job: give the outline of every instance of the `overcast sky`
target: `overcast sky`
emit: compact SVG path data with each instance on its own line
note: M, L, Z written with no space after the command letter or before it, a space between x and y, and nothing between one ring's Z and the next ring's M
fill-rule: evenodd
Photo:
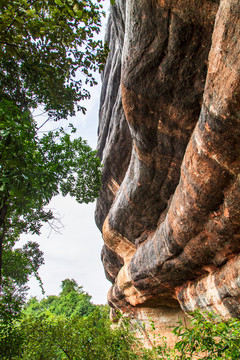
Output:
M60 196L56 196L48 206L61 216L61 221L64 227L58 233L51 231L48 226L44 226L40 236L22 235L20 244L28 240L35 240L40 244L40 248L44 253L45 263L40 270L40 274L47 295L59 294L61 281L67 278L74 278L92 297L93 302L97 304L105 304L107 301L107 292L111 284L106 280L100 258L101 250L103 243L102 237L100 232L95 225L94 216L95 204L83 205L78 204L75 200L69 197L64 198ZM99 85L91 89L91 100L85 103L88 110L86 115L79 114L75 119L71 120L77 129L77 134L88 141L88 144L95 149L97 141L98 113L101 82L98 76ZM41 291L36 280L32 278L29 283L30 288L29 292L29 296L33 296L42 297ZM104 5L106 10L110 1L106 0Z

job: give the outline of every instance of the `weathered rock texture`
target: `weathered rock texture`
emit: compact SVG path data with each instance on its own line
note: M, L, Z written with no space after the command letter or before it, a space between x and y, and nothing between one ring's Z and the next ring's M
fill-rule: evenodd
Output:
M96 222L102 232L105 244L101 254L107 277L113 284L108 295L110 305L143 318L148 311L183 316L183 312L200 308L214 310L226 317L240 315L240 147L240 0L131 0L117 0L111 11L107 32L107 37L111 50L104 72L101 100L98 149L103 162L103 184L96 210ZM175 324L166 321L166 328Z

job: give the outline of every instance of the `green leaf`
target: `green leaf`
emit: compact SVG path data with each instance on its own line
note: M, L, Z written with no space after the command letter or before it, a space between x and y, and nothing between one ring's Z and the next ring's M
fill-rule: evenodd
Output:
M79 18L81 18L83 13L82 10L79 10L76 12L76 16Z
M62 7L63 5L62 1L60 0L54 0L56 4Z

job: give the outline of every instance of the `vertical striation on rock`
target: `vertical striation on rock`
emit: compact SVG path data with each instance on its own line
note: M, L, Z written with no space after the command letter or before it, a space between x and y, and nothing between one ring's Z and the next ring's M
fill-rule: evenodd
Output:
M240 3L236 0L180 0L117 0L111 10L106 37L111 50L103 75L103 81L100 110L98 151L103 163L103 183L96 209L96 222L102 232L105 244L101 254L107 277L113 284L108 295L110 305L144 319L148 310L168 314L174 309L174 318L185 316L183 312L200 308L214 310L224 316L240 316L240 284L239 275L240 223L240 72Z

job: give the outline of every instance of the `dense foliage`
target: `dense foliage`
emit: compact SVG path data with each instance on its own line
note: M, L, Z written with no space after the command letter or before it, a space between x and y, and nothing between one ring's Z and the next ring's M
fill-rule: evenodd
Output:
M15 316L20 310L26 294L26 284L30 276L35 275L39 281L38 270L43 261L43 256L36 242L31 242L23 248L15 249L21 233L39 234L42 222L51 222L54 218L53 213L46 207L52 198L59 193L72 196L79 202L91 202L96 198L100 185L100 162L95 153L81 138L76 139L61 129L51 131L39 136L39 126L31 114L40 105L48 119L59 120L75 115L77 110L87 110L78 102L91 96L85 84L92 86L96 83L93 72L102 69L107 53L107 47L93 37L100 32L102 9L101 1L59 0L16 0L12 1L0 0L0 128L0 302L7 306L1 307L0 318L11 322L10 315ZM74 128L70 126L70 133L74 132Z
M108 306L99 306L91 304L91 297L86 293L77 284L74 280L65 279L62 283L62 290L59 296L49 296L39 302L36 298L31 299L25 306L20 318L16 321L12 323L11 329L7 329L0 324L0 347L1 359L16 359L46 360L53 359L60 360L64 359L87 360L113 360L111 359L126 360L151 359L149 352L142 347L138 339L135 338L133 330L126 319L122 320L121 325L113 328L109 318L109 310Z
M5 100L0 103L0 156L1 160L0 167L1 172L0 187L0 271L1 299L3 303L10 300L9 292L13 288L11 300L19 298L19 309L26 293L25 285L31 275L35 275L39 281L38 270L43 262L43 255L36 242L30 242L21 249L14 248L22 233L40 234L40 229L43 222L49 222L54 216L51 210L46 207L52 198L60 192L64 195L70 194L80 203L93 201L97 196L100 185L100 161L90 147L81 138L73 139L61 129L54 132L49 132L40 137L37 134L36 124L29 112L23 112L9 101Z
M30 299L27 303L24 309L24 314L26 315L37 316L43 313L48 312L54 315L63 316L67 318L78 316L84 316L91 313L95 308L91 301L91 296L83 291L82 287L79 287L75 280L71 279L64 279L61 286L62 290L58 296L48 296L40 301L35 298Z
M40 138L37 134L36 124L28 112L22 113L16 106L4 100L0 105L0 155L1 159L0 200L1 217L0 224L3 228L2 236L12 240L18 238L21 232L28 232L39 234L41 222L52 219L52 212L43 208L49 203L52 197L60 192L64 195L70 194L75 197L78 202L89 202L94 200L97 194L100 183L100 162L95 153L81 138L71 140L71 136L62 130L47 133Z
M109 319L108 310L103 308L95 307L95 310L88 315L84 317L75 316L70 318L54 317L49 314L43 314L38 317L32 317L24 318L21 323L21 329L25 342L22 348L22 353L19 359L47 359L57 359L106 360L119 359L117 360L143 359L143 355L148 353L140 346L134 350L134 347L138 342L127 328L128 325L112 328ZM144 359L151 359L147 357Z
M90 297L74 280L67 279L62 282L62 290L58 296L48 296L40 301L35 298L29 300L19 318L14 321L8 329L4 324L0 322L0 346L1 360L18 360L22 359L41 360L55 359L60 360L68 359L73 360L142 360L188 360L195 359L216 360L227 359L231 360L240 358L240 320L234 319L224 321L217 316L208 313L204 314L197 312L192 315L192 324L187 328L180 324L173 330L178 339L174 349L170 349L166 344L165 339L160 337L160 345L153 344L152 348L146 350L139 339L145 338L147 332L138 326L134 326L127 318L119 316L119 324L113 326L109 319L109 307L93 305Z
M99 0L95 1L87 0L83 1L77 0L17 0L11 1L1 0L0 27L0 100L4 99L12 101L23 110L28 110L42 104L44 108L52 118L57 119L67 118L68 115L74 115L76 110L83 110L78 101L89 97L89 92L82 88L82 79L76 76L79 72L83 73L86 80L91 86L96 83L93 75L93 71L103 66L103 62L106 55L106 50L101 41L94 40L94 35L100 33L102 6Z
M231 360L240 358L240 320L233 318L225 321L218 316L207 312L206 313L194 312L190 327L186 328L180 323L178 327L175 328L174 332L179 339L175 347L181 354L174 359L181 360L201 359L208 360L219 360L226 359Z

